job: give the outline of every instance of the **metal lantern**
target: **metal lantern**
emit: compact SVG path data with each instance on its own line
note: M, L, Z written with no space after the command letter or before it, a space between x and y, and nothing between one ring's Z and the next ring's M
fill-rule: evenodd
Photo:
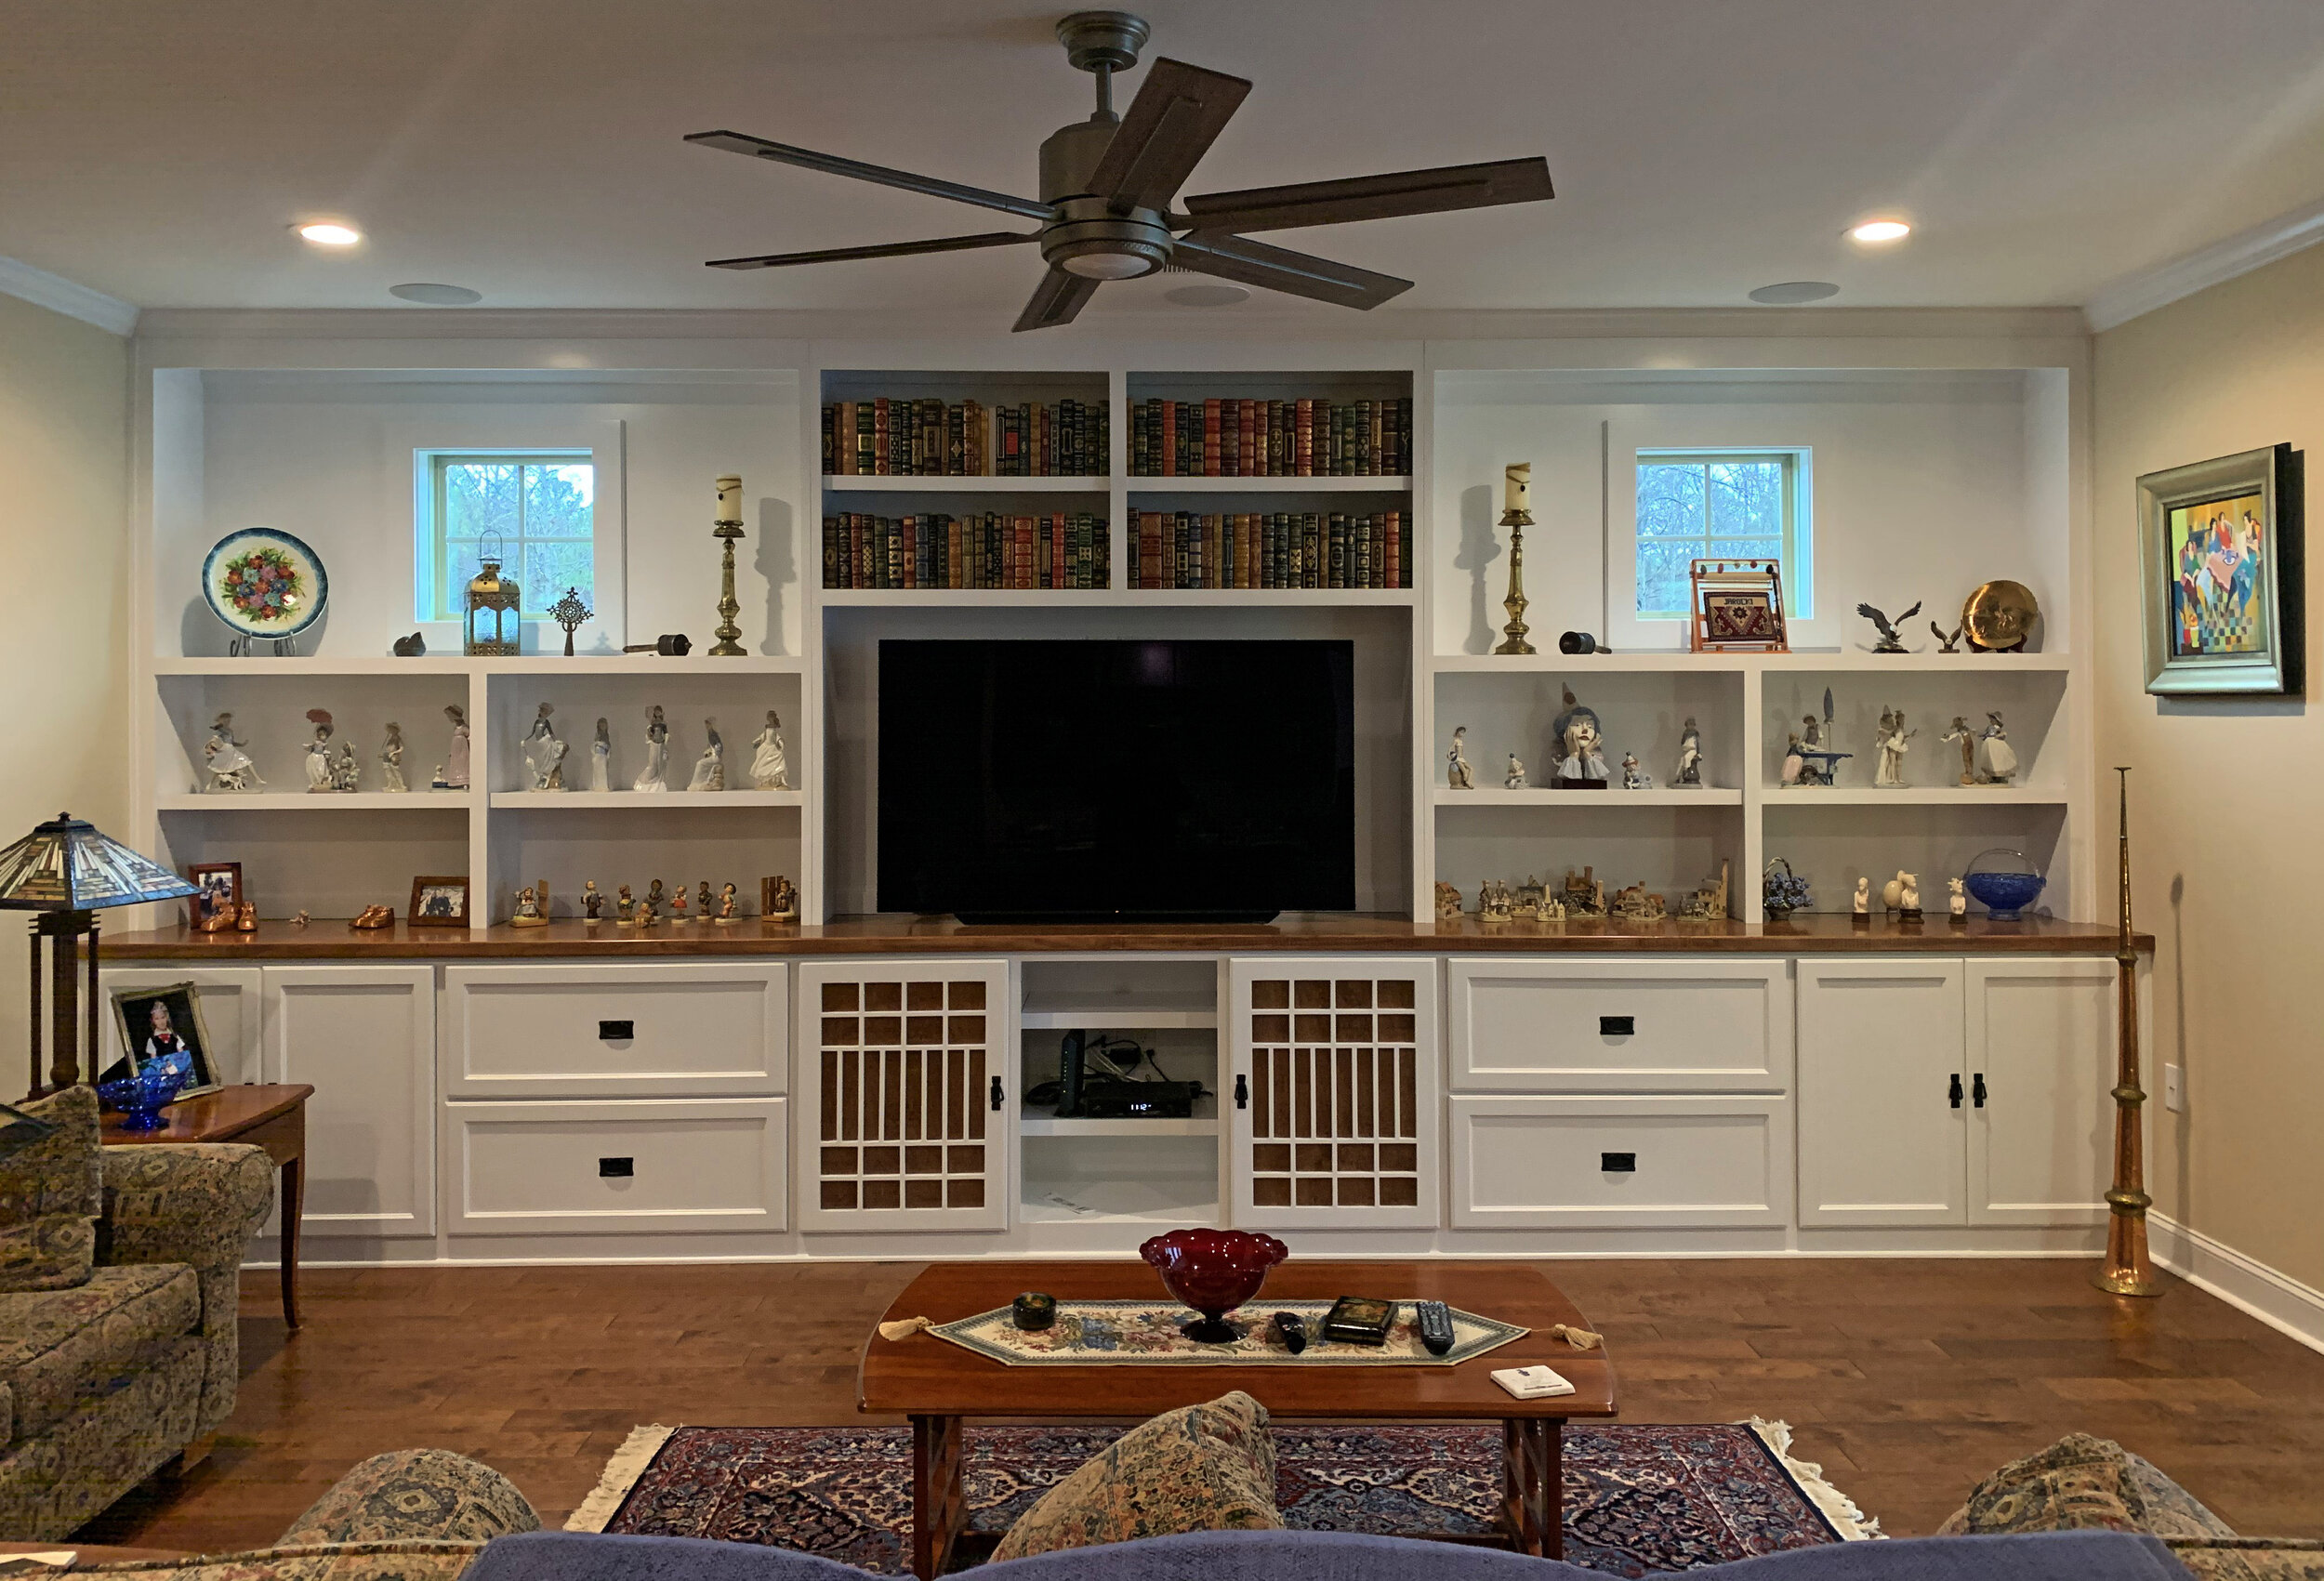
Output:
M463 649L469 656L513 656L521 652L521 592L518 583L502 575L503 545L497 534L487 534L479 545L480 571L468 584Z

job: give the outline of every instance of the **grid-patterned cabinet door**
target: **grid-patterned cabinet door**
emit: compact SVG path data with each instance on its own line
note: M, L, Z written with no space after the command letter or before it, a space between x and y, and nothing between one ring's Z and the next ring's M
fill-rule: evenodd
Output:
M1438 1140L1441 1127L1437 963L1430 957L1352 956L1239 958L1231 962L1230 1068L1222 1082L1233 1139L1232 1190L1235 1223L1254 1228L1435 1227L1439 1222Z
M1005 961L857 959L801 965L799 977L798 1140L801 1228L810 1231L998 1230L1008 1223L1010 1124L1016 1105Z

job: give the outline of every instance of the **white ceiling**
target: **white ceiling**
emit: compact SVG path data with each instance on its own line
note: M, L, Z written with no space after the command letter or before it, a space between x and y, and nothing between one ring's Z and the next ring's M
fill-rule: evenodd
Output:
M1089 110L1090 86L1053 42L1054 7L1020 0L203 0L199 5L0 0L0 252L141 306L393 307L387 286L416 280L473 286L492 307L946 308L1011 318L1039 272L1030 247L741 274L701 268L709 257L942 236L1009 227L990 212L683 145L682 133L725 127L1032 196L1039 139ZM1731 307L1768 282L1830 279L1842 305L2080 305L2105 285L2324 197L2324 5L2317 0L1148 0L1156 52L1253 79L1257 86L1188 188L1196 192L1542 152L1561 195L1552 204L1276 233L1270 240L1418 280L1398 308ZM325 255L290 237L291 222L325 214L352 217L371 237L355 254ZM1919 233L1877 256L1842 241L1842 227L1873 211L1909 215ZM1150 305L1168 281L1108 287L1099 304Z

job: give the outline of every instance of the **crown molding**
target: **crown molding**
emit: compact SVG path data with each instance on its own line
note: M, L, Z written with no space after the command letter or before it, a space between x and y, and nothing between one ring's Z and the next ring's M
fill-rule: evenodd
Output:
M132 304L10 257L0 257L0 291L122 336L135 333L141 311Z
M2112 283L2094 294L2083 310L2093 333L2106 331L2200 291L2261 268L2276 260L2324 242L2324 201L2318 201L2157 268Z

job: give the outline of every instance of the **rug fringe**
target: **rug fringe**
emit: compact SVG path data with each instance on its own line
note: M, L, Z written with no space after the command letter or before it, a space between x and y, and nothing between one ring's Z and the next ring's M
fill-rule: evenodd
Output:
M1855 1503L1824 1478L1820 1465L1795 1458L1790 1453L1792 1430L1789 1423L1752 1416L1746 1423L1785 1467L1807 1496L1846 1541L1885 1538L1878 1519L1866 1516Z
M607 1462L595 1489L567 1521L563 1529L570 1532L601 1533L619 1509L625 1498L677 1428L659 1424L634 1427L619 1449Z

